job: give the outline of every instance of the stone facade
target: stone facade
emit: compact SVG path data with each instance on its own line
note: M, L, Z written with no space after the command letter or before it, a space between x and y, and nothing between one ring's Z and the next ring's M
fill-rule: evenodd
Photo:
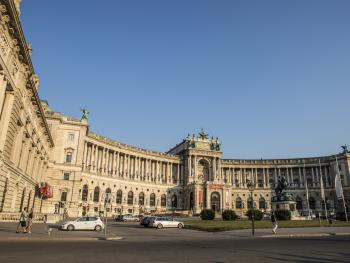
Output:
M256 160L222 159L221 144L217 138L211 138L202 131L197 135L188 136L180 143L166 153L155 152L131 146L97 135L90 131L86 120L76 120L62 116L58 113L48 112L47 121L52 128L55 147L52 158L53 165L49 172L47 180L53 185L56 193L51 202L53 206L47 212L58 212L59 201L67 210L70 215L95 214L106 210L110 215L131 213L135 214L179 212L189 214L197 214L204 208L212 208L219 213L224 209L234 209L238 214L242 214L253 205L257 208L267 212L271 210L271 199L280 176L285 176L289 185L288 191L295 199L298 213L306 215L309 211L306 199L306 187L308 187L310 210L314 213L323 212L320 190L320 179L322 175L325 188L328 210L335 211L342 208L336 198L334 188L336 157L339 165L346 198L349 203L349 185L350 181L349 166L350 155L346 151L336 155L322 157L275 160ZM248 179L256 184L252 202L247 186ZM105 208L105 193L111 193L111 200Z
M221 142L217 138L209 137L203 130L197 135L190 135L166 153L152 151L131 146L97 135L90 131L88 123L88 114L85 110L81 119L70 118L51 110L47 102L39 100L38 91L39 80L32 67L30 56L31 51L24 38L19 20L20 1L0 0L0 217L4 214L18 213L24 206L34 207L37 214L60 214L67 212L69 216L79 216L85 214L96 214L103 211L111 215L131 213L135 214L176 212L190 214L197 214L204 208L212 208L219 213L224 209L233 209L242 214L252 206L268 212L271 208L271 199L279 177L284 175L289 185L288 191L296 201L296 208L299 214L306 214L309 208L315 213L322 211L320 183L322 177L324 183L328 209L332 211L342 210L342 206L336 198L334 188L335 167L338 161L345 197L348 207L350 198L350 155L345 146L342 153L324 157L268 160L222 159ZM35 188L44 182L49 183L53 190L53 198L43 199L34 194ZM248 179L256 184L256 188L251 199L247 186ZM309 194L309 204L306 200L306 188Z
M50 153L53 147L53 142L38 95L39 80L33 69L30 57L30 51L24 38L19 20L19 1L0 1L0 213L17 213L25 207L34 207L38 214L43 206L43 200L35 198L35 187L45 180L48 169Z

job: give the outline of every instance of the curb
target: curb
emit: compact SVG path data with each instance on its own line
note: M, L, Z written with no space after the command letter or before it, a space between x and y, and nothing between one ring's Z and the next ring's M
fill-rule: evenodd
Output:
M302 237L321 237L338 236L350 236L350 233L320 233L316 234L296 234L272 235L267 235L259 236L262 238L285 238Z
M108 241L116 241L124 239L124 237L116 236L114 237L105 237L99 238L99 240Z

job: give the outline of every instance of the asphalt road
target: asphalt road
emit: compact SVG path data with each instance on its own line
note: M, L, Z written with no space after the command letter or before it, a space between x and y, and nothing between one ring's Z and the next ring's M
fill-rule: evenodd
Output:
M73 238L80 236L96 237L96 232L72 232L56 233L65 236L65 240L40 240L40 238L33 240L28 239L24 240L6 240L0 237L0 262L47 262L51 263L58 262L149 262L280 262L284 261L293 262L350 262L350 236L306 237L302 238L292 237L252 237L245 235L233 235L229 233L213 233L201 232L183 229L164 229L160 230L140 228L137 224L110 224L111 233L124 235L124 239L116 241L106 241L93 239L79 240ZM100 232L97 236L101 236ZM73 239L66 238L67 236Z

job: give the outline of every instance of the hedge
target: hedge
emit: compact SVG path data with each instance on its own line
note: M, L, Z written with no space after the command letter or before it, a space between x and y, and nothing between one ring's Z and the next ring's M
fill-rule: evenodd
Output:
M204 220L214 220L215 216L215 214L214 210L210 209L203 209L200 214L201 219Z
M263 213L259 210L255 209L253 210L251 209L247 211L246 215L247 215L249 219L252 219L252 211L254 211L254 220L260 221L260 219L261 221L263 217Z
M224 210L222 214L222 219L227 221L231 220L235 220L237 219L237 215L236 215L235 211L231 210Z

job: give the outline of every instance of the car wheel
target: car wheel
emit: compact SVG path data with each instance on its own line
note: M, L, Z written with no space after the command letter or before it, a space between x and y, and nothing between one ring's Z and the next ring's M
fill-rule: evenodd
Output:
M75 229L73 225L68 225L67 230L69 231L73 231Z
M101 231L102 229L103 228L99 225L98 225L96 226L95 227L95 231Z
M163 225L162 224L158 224L157 227L159 229L163 228Z
M181 224L178 224L178 228L180 229L183 228L183 224L179 223Z

